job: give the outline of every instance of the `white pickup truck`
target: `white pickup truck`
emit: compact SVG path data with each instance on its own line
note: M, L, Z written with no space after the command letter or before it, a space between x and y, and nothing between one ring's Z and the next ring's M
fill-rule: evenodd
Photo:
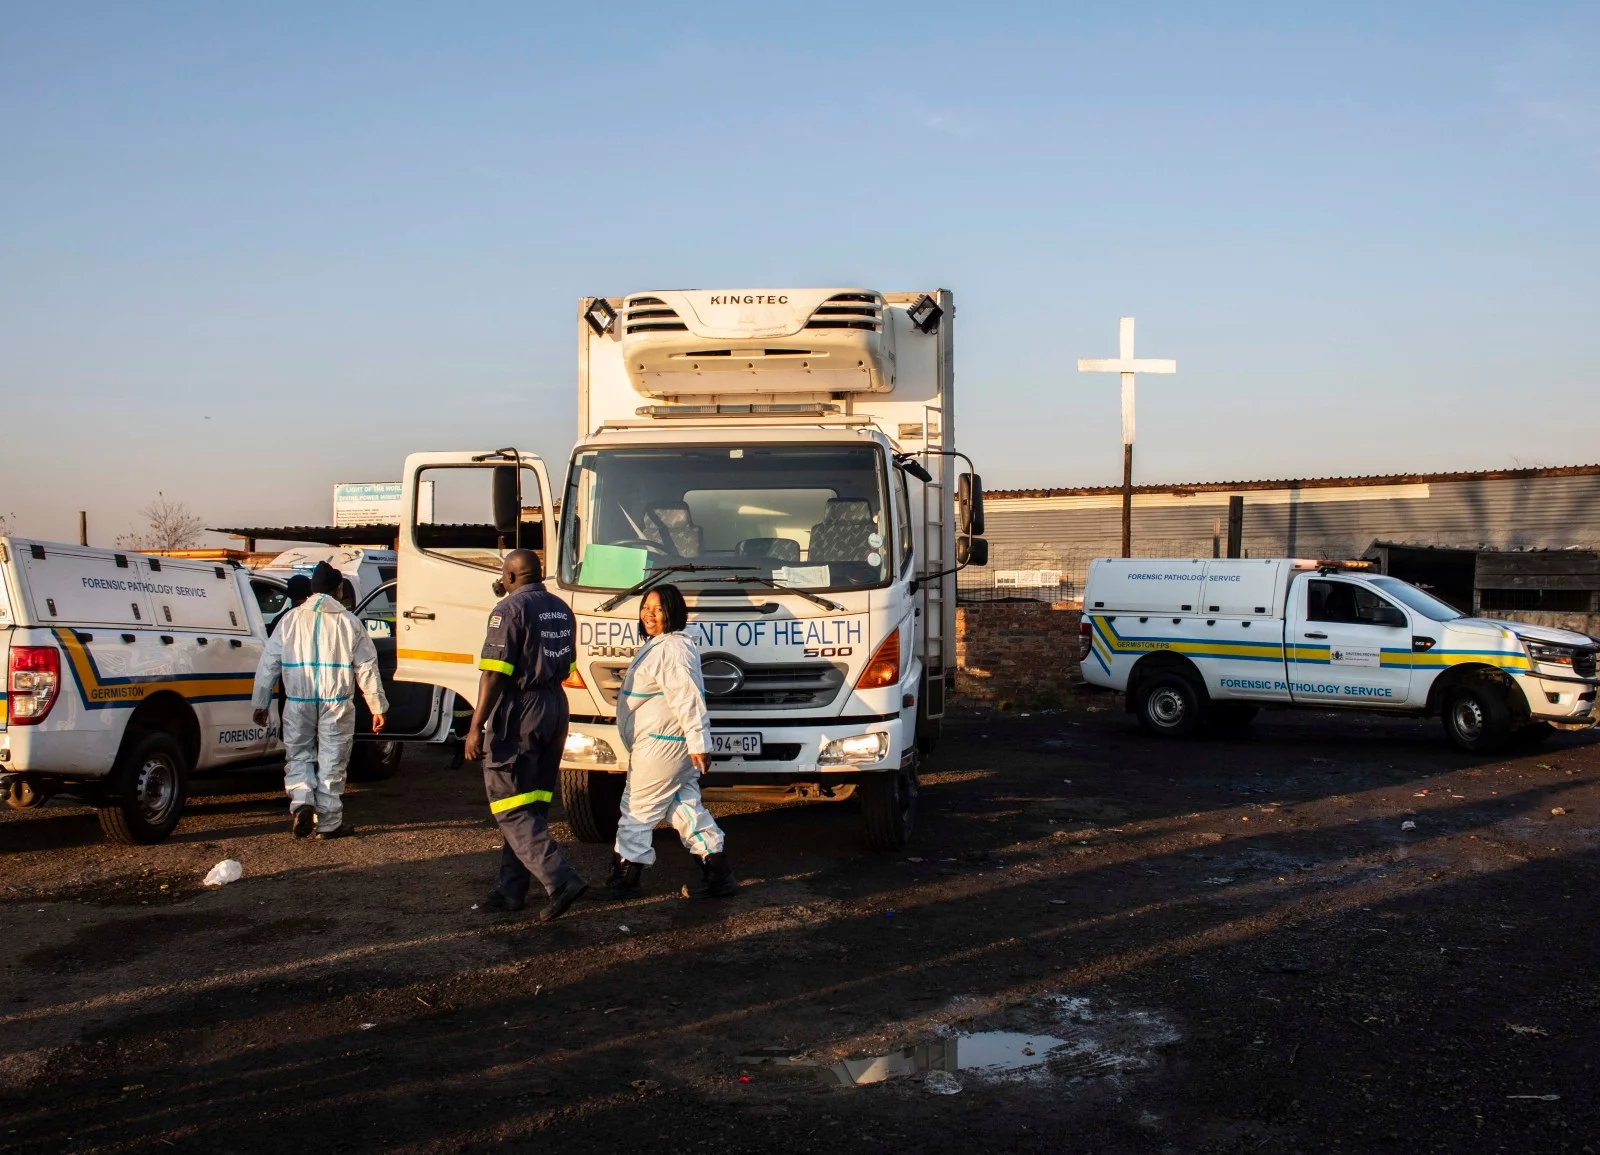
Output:
M227 564L0 536L0 665L6 672L0 692L0 794L14 810L38 806L57 793L73 794L98 807L104 832L116 842L155 843L167 837L180 819L191 774L283 761L276 715L266 728L252 722L250 696L256 667L273 621L288 607L282 580ZM394 683L393 582L375 589L357 611L374 640L392 707L382 741L358 742L351 777L382 777L394 771L401 741L442 741L450 732L453 695L438 687ZM371 727L363 711L357 724Z
M1221 728L1246 726L1260 706L1360 708L1400 714L1441 716L1447 739L1466 752L1490 752L1514 737L1537 741L1558 725L1593 724L1597 685L1595 640L1581 633L1467 616L1417 587L1392 577L1295 559L1099 559L1090 563L1080 635L1084 680L1126 693L1128 707L1150 733L1184 737L1207 723Z

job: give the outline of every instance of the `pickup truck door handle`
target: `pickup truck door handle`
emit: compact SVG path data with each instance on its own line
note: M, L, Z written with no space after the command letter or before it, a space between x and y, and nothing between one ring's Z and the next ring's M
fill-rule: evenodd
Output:
M1323 632L1305 632L1304 637L1312 639L1325 639L1329 636Z
M436 620L436 614L421 607L416 607L403 612L403 617L414 620Z

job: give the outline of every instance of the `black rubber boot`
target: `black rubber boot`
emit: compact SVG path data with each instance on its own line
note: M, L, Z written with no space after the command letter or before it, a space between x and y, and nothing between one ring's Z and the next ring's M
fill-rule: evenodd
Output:
M626 861L618 857L614 864L613 875L601 893L601 897L609 901L621 901L639 897L642 893L641 877L644 868L642 864Z
M540 909L537 915L538 921L542 923L551 921L559 917L579 898L589 890L588 886L579 878L573 877L549 896L549 900Z
M703 881L695 896L701 898L719 898L731 896L737 892L738 886L732 876L725 853L718 852L702 857L700 861Z
M511 912L523 910L525 904L525 900L509 898L498 890L493 890L479 905L479 909L490 912Z
M294 838L299 839L309 838L315 831L315 814L314 807L308 803L291 807L291 830Z

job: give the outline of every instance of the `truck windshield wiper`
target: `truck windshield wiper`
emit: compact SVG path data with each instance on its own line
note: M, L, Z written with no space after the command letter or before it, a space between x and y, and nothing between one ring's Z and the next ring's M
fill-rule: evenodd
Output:
M654 585L658 584L666 577L674 573L737 570L754 570L754 566L703 565L688 563L681 563L654 570L632 586L608 599L597 607L600 612L609 611L636 594L647 593Z
M711 582L722 582L739 584L748 583L759 583L780 592L792 593L824 608L836 611L844 611L847 607L805 590L782 585L770 577L763 575L752 575L750 576L707 579ZM741 568L755 568L753 567L737 567Z

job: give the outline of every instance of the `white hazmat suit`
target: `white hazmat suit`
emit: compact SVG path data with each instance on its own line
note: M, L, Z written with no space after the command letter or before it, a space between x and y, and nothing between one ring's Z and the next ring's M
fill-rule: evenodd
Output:
M380 677L375 648L363 625L330 594L318 594L280 618L257 667L252 696L252 709L267 709L280 676L287 696L281 725L287 760L285 785L292 809L307 804L315 807L317 832L329 835L342 824L342 794L354 737L356 718L355 690L359 688L374 716L387 713L388 705Z
M697 641L679 630L652 637L635 658L624 678L617 702L617 723L621 740L631 754L614 850L627 862L648 866L656 861L651 832L664 817L671 822L686 849L698 857L723 852L724 834L700 799L699 775L689 755L708 753L710 733Z

